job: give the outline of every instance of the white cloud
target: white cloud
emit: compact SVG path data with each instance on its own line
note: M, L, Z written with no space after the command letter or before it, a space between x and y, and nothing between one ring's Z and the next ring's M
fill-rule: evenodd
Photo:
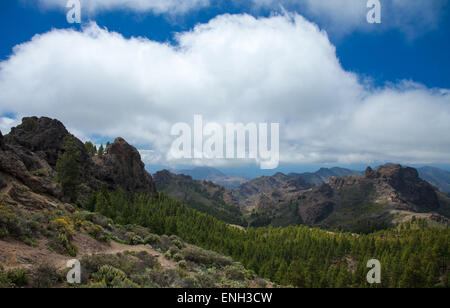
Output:
M139 38L126 39L118 34L91 24L80 32L72 30L55 30L35 37L29 42L17 46L9 60L0 63L0 113L14 113L19 116L42 115L58 118L81 136L97 134L111 137L120 136L141 148L155 151L143 153L149 163L166 164L165 157L174 138L170 136L170 127L177 122L192 122L194 114L201 114L205 120L224 124L228 122L279 122L281 131L281 161L292 163L366 163L372 161L434 162L449 163L450 139L450 94L448 90L431 89L409 82L373 89L368 88L360 77L343 69L325 32L299 15L275 16L268 18L257 18L247 15L222 15L188 32L178 34L178 45L174 46Z
M436 28L443 17L442 15L443 7L448 4L448 0L380 0L382 11L382 24L371 25L367 23L366 17L369 10L367 7L368 0L329 0L325 1L319 0L252 0L256 8L266 8L279 10L280 6L284 6L290 10L295 10L315 21L319 22L330 33L341 35L352 32L356 30L365 31L383 31L392 29L396 29L405 33L408 37L413 38Z
M179 14L183 14L189 11L209 6L209 0L80 0L81 5L83 10L92 13L96 13L100 11L106 11L126 9L136 12L152 12L156 14L162 14L166 13L175 15ZM48 8L65 8L67 1L65 0L38 0L41 5Z
M13 119L9 117L0 117L0 130L3 135L9 133L11 128L16 126L21 122L16 119Z

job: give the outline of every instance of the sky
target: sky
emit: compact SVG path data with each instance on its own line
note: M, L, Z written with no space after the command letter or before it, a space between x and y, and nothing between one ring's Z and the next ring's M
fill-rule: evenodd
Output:
M307 171L320 166L361 167L389 162L413 165L450 165L450 19L449 0L381 0L381 24L369 24L366 19L368 0L247 0L81 0L81 24L69 24L66 19L67 0L13 0L0 2L0 130L5 134L25 116L46 116L59 119L80 139L102 143L120 136L137 147L150 170L206 165L238 171L254 172L260 168L251 160L175 160L168 155L174 137L170 135L171 127L178 122L192 123L195 114L201 114L206 122L227 123L280 123L280 169L284 171Z

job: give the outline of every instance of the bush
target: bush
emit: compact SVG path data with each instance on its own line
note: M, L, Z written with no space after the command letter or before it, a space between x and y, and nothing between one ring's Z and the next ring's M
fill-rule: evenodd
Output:
M229 266L225 267L225 275L227 279L238 281L242 281L245 280L246 276L246 272L244 268L242 266L238 266L232 265L234 266Z
M47 288L54 287L58 282L62 281L62 278L55 267L49 264L41 264L36 268L34 272L34 276L32 282L32 286L36 288Z
M11 283L7 276L7 273L5 273L3 268L0 264L0 288L8 288L12 287Z
M144 239L144 243L146 244L153 245L160 243L160 237L157 235L155 234L151 234L149 235Z
M95 282L104 282L108 287L112 287L113 285L117 285L121 282L125 281L127 279L127 275L121 270L109 265L105 265L100 268L98 272L95 273L91 276L93 277Z
M158 286L151 278L150 274L151 270L149 269L147 269L144 273L140 274L136 274L131 276L131 280L140 286L144 288L157 288Z
M178 266L183 269L186 269L187 267L187 262L185 260L182 260L178 261Z
M153 244L153 247L156 249L161 249L161 251L165 252L173 245L171 241L167 235L162 235L158 243Z
M173 260L176 262L178 262L184 259L183 255L179 253L173 255Z
M189 261L199 264L203 264L208 266L215 265L222 266L231 265L232 263L231 259L212 251L203 250L203 249L195 247L186 247L183 251L184 258Z
M142 237L133 232L127 232L125 235L126 239L127 237L127 242L131 245L139 245L144 244L144 241Z
M29 281L28 275L25 269L14 269L7 272L7 276L8 280L12 283L17 287L23 287L27 285Z
M175 245L178 249L182 249L183 247L183 245L181 241L176 239L177 240L173 240L172 242L174 246Z
M92 225L87 231L90 236L99 241L107 243L109 241L108 238L108 237L103 227L99 225Z
M31 236L32 232L29 228L26 218L23 217L15 213L11 207L9 206L0 205L0 239L8 236L19 237L27 236Z
M172 258L172 253L171 255L170 251L167 251L164 255L165 258L169 260Z

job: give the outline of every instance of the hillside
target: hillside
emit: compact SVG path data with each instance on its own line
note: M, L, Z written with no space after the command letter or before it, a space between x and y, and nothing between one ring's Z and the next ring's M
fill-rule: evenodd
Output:
M450 172L438 168L432 167L421 167L423 168L418 168L419 176L431 184L435 186L440 190L445 193L450 193Z
M197 167L191 170L182 170L176 171L177 174L181 174L191 176L194 180L205 181L210 181L216 184L224 186L227 189L231 189L235 188L249 180L247 177L239 176L229 176L218 170L214 168L208 167Z
M367 260L377 257L383 264L382 283L375 287L449 287L450 281L447 260L450 236L448 228L441 228L448 221L443 217L450 207L449 199L419 178L415 169L398 166L381 167L375 171L368 168L365 175L330 178L327 183L312 188L300 178L293 178L280 174L253 182L242 194L262 191L261 203L248 213L251 220L263 224L260 212L269 219L266 225L293 225L285 228L260 227L243 229L187 206L163 192L157 192L154 180L145 170L138 151L121 138L117 138L103 153L93 154L58 121L45 118L27 118L8 135L0 137L0 287L173 287L177 288L274 287L280 285L300 287L373 287L366 282ZM225 193L230 196L223 187L163 171L154 177L160 183L166 182L174 193L180 188L188 187L187 193L204 197L221 196L217 200L225 200ZM66 260L75 258L82 263L82 285L69 286L64 278ZM383 231L371 233L367 225L353 225L355 221L366 219L377 222L379 215L386 213L398 223L394 226L383 225ZM299 223L315 226L347 229L360 228L361 234L312 228Z
M380 166L376 172L369 168L364 175L352 175L337 177L331 177L327 182L315 187L308 184L300 177L296 178L279 173L271 177L263 177L250 181L233 190L233 194L239 202L241 207L250 212L247 218L251 226L283 226L301 224L326 228L342 228L354 232L368 232L389 227L395 223L416 216L431 220L439 224L447 225L449 216L448 197L438 191L430 184L419 178L417 170L399 165Z
M223 186L217 185L210 181L201 181L193 180L190 176L173 174L165 169L154 174L154 178L158 191L162 191L171 197L182 202L186 205L201 212L206 213L231 224L246 226L246 222L238 206L237 202L230 191L225 189Z
M164 207L172 201L158 195L151 175L146 172L137 150L121 138L117 138L102 155L90 155L81 141L68 133L63 124L56 120L32 117L23 119L23 123L4 136L0 133L0 287L68 287L65 277L67 260L76 258L82 262L82 287L198 287L269 287L273 284L256 276L254 272L248 271L229 257L191 245L173 233L168 236L163 232L159 235L148 228L131 224L132 211L123 211L120 219L113 220L107 217L112 215L118 200L110 203L109 192L114 191L120 194L122 200L128 200L132 196L146 196L148 202ZM62 156L74 150L77 168L68 170L80 172L79 186L74 197L66 191L59 181Z
M336 167L332 168L322 168L317 171L313 173L292 173L288 174L289 177L296 178L300 177L308 183L318 186L328 181L332 177L339 177L351 175L359 175L363 173L359 171L342 168Z

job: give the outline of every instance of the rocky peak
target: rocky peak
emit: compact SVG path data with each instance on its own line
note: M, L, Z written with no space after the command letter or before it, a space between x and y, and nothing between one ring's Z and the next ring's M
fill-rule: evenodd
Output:
M9 144L19 145L31 151L42 155L45 160L52 166L55 166L60 151L64 143L64 139L69 133L62 123L60 121L44 117L39 118L37 117L24 117L20 125L11 129L11 132L5 136L5 142Z
M155 195L156 193L156 189L151 175L145 170L145 166L137 149L129 144L121 137L115 139L114 143L109 146L106 154L92 158L94 165L93 172L96 178L106 182L112 186L118 186L128 191L147 193Z

